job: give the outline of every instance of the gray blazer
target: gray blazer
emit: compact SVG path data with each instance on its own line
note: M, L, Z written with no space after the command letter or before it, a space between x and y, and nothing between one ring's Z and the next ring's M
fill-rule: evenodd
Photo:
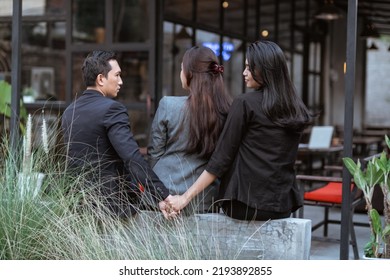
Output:
M149 159L154 171L169 190L171 194L183 194L196 180L204 170L207 163L207 161L198 157L197 155L187 155L182 151L185 150L188 139L188 130L184 129L181 135L175 141L168 143L178 132L181 122L184 117L184 112L186 105L187 96L166 96L161 99L156 114L152 123L150 139L148 147L148 153ZM193 200L198 212L203 212L211 210L210 206L215 206L214 200L217 196L217 180Z

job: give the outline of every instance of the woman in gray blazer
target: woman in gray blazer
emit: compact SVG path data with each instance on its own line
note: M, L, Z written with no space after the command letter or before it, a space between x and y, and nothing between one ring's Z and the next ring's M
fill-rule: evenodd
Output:
M212 50L206 47L194 47L186 51L183 57L180 77L183 88L188 91L188 96L165 96L161 100L152 124L150 142L148 146L148 155L154 171L169 190L171 194L182 194L194 183L196 179L203 171L215 147L225 121L231 102L231 97L225 92L222 74L223 66L219 65L217 57ZM191 208L190 212L208 212L213 211L217 194L217 179L203 192L199 194L192 204L195 208Z

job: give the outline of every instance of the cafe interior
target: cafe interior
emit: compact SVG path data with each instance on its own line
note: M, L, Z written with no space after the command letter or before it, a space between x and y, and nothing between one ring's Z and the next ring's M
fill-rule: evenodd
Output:
M292 79L298 93L306 105L314 112L319 114L315 124L303 135L296 165L298 174L307 175L329 176L340 171L342 157L345 152L344 142L351 145L350 156L363 159L385 150L384 136L390 131L390 110L384 107L389 103L387 69L390 58L390 0L204 0L67 0L25 0L21 1L1 0L0 5L0 78L13 86L12 94L17 102L7 105L20 115L12 114L6 117L3 111L2 132L14 129L12 119L24 121L19 105L32 115L37 127L44 117L52 127L53 137L57 137L58 121L67 105L84 90L80 71L82 61L89 51L99 49L110 49L118 52L124 84L117 98L128 108L133 132L140 146L146 147L151 123L160 98L169 95L185 95L179 79L181 59L186 49L195 45L204 45L213 49L225 67L224 79L227 90L234 97L247 91L242 76L244 66L246 46L255 40L270 40L279 44L285 54Z

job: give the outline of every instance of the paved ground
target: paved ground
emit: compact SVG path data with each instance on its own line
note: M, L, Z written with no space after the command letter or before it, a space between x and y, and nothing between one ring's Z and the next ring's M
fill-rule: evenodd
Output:
M312 233L311 255L310 258L312 260L336 260L340 259L340 241L329 241L321 240L322 238L323 228L321 227ZM358 245L360 258L362 257L364 245L366 244L369 239L369 227L355 226L356 237ZM311 219L313 224L319 221L322 217L323 213L323 209L320 207L309 206L305 206L304 218ZM329 229L328 236L333 239L340 239L340 225L334 224L330 224ZM364 213L355 213L354 218L354 222L358 222L367 223L367 215ZM330 216L333 219L340 219L340 209L332 209ZM353 260L354 258L352 248L350 245L349 250L349 259Z

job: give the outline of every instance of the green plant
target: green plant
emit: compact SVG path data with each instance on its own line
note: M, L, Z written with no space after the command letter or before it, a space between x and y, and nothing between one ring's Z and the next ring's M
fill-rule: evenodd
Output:
M0 115L2 115L3 121L5 124L5 120L11 118L11 96L12 98L11 86L9 83L4 80L0 80ZM20 128L23 132L24 130L24 122L27 118L27 111L22 100L20 100L20 111L19 115L20 123Z
M0 218L2 222L0 229L0 259L15 260L35 259L44 260L135 260L194 259L202 259L207 248L191 235L194 225L185 219L170 221L165 220L162 215L157 219L141 216L125 221L108 215L104 205L96 197L92 190L87 190L83 193L77 191L83 183L83 179L65 176L63 173L55 175L52 173L45 182L46 190L41 192L39 197L26 197L22 200L14 191L16 179L9 176L7 183L1 179L0 185L4 191L4 184L8 184L6 191L1 193L0 198L7 203L0 204ZM219 259L225 257L216 251L206 255Z
M0 158L0 260L7 260L135 260L202 259L206 258L215 259L223 259L227 257L217 248L211 248L202 243L202 239L195 238L197 229L194 224L192 219L180 218L170 221L165 219L159 212L150 216L141 214L134 218L124 220L107 214L105 198L97 196L96 190L88 187L89 174L85 173L73 175L65 171L65 152L60 147L49 149L48 154L43 145L38 146L29 156L30 150L26 140L24 146L17 149L20 153L11 152L6 138L0 145L4 157ZM19 190L32 188L29 182L18 180L18 175L24 167L26 172L42 172L46 175L42 186L37 195L27 191L22 197Z
M368 162L366 167L363 169L359 160L355 163L351 158L347 157L343 158L343 162L346 167L353 177L355 183L359 189L363 192L366 203L366 207L371 233L370 241L365 245L365 255L368 257L377 257L390 258L390 187L389 183L390 167L390 159L386 151L384 151L378 156L374 157ZM379 186L383 192L384 198L383 222L377 210L373 208L372 199L375 186ZM388 136L386 134L385 140L387 146L390 150L390 141Z
M59 260L146 260L189 259L223 259L227 257L218 247L205 246L204 239L198 238L200 229L194 224L194 219L183 216L173 220L166 220L160 212L140 212L137 216L125 220L109 214L107 197L98 195L97 188L101 182L90 183L91 171L74 174L66 171L66 146L49 147L47 141L47 130L44 118L42 124L42 144L33 148L31 135L34 130L32 116L29 114L21 147L11 151L7 137L0 144L0 151L4 156L0 158L0 260L50 259ZM20 175L28 175L44 172L45 176L41 187L34 191L35 180L20 180ZM238 257L242 248L237 248Z

